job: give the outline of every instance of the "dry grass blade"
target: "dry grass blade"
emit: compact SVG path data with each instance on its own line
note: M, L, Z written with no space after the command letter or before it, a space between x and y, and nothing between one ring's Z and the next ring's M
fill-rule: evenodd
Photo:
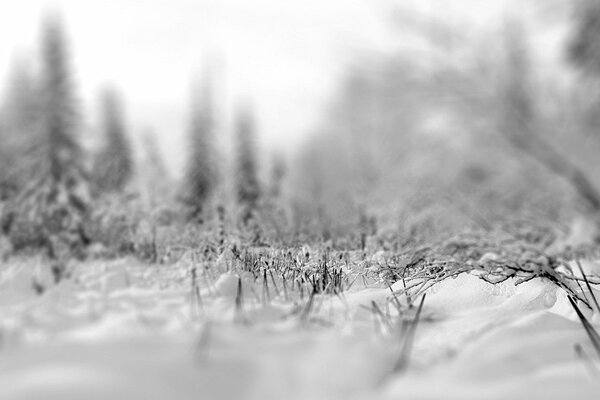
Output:
M278 287L277 286L272 270L269 270L270 277L277 296L280 296L280 292Z
M206 358L210 342L211 332L211 322L207 321L203 326L195 345L194 351L198 359L204 359Z
M284 274L281 275L282 281L283 290L284 296L284 301L286 301L286 303L289 299L288 294L287 284L287 280Z
M400 372L406 370L409 364L415 335L416 331L418 325L426 294L423 294L416 313L414 318L406 334L405 338L400 354L400 356L393 369L393 372Z
M371 301L371 309L376 318L376 322L378 320L380 325L384 325L386 330L389 331L391 330L391 326L389 321L386 316L381 309L377 304L375 301Z
M572 296L569 295L568 298L572 306L576 312L594 347L598 355L600 356L600 336L593 326L590 323L580 310Z
M310 313L313 307L314 303L314 299L317 292L317 288L313 284L313 289L310 296L307 304L303 310L301 317L302 320L305 321Z
M242 322L244 321L243 314L243 294L242 281L241 277L238 277L238 281L237 290L235 301L235 321L238 322Z
M264 303L268 303L272 300L271 299L268 282L266 269L263 269L263 301Z
M597 311L600 312L600 306L594 293L592 290L591 285L586 275L583 270L582 266L579 260L577 258L576 263L585 281L586 285L586 286L591 296Z
M411 288L407 288L406 283L404 276L403 276L402 280L404 288L405 295L407 300L408 307L411 308L413 303L409 292L407 290ZM406 273L406 270L403 272Z
M574 347L575 352L577 356L586 368L590 374L594 378L600 378L600 371L597 366L593 363L591 359L579 343L577 343Z
M388 283L388 287L392 295L393 303L397 310L399 314L402 314L402 307L400 302L396 294L392 288ZM408 293L406 296L407 296L408 299Z
M199 287L197 283L197 272L195 266L191 271L191 306L192 316L198 316L201 311L203 311L203 303Z

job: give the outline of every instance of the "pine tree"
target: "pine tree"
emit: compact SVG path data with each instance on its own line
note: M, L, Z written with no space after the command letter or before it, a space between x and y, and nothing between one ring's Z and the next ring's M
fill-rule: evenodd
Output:
M521 24L515 21L508 21L505 30L505 60L506 64L504 81L502 82L503 108L502 122L505 133L511 136L517 142L527 140L536 122L536 112L532 95L533 89L531 79L531 67L530 52L527 45L526 33Z
M123 115L122 104L117 93L114 89L107 89L102 96L102 131L104 143L102 148L96 157L93 168L93 176L95 189L103 193L122 191L131 178L133 170L133 166L130 143L127 138L127 134Z
M238 111L236 126L236 153L235 158L236 166L235 170L236 188L236 197L240 211L240 218L244 225L247 225L250 220L254 217L257 209L260 196L260 188L257 175L257 170L255 150L255 124L253 116L249 108L245 107Z
M46 177L46 191L42 192L41 201L44 231L48 244L50 256L62 257L88 241L83 232L83 222L88 211L87 184L86 175L83 168L83 154L78 139L79 110L74 92L69 62L66 39L60 18L52 14L46 21L42 34L42 75L43 127L47 141L48 172Z
M202 223L202 214L209 199L214 190L216 182L216 169L213 144L215 123L211 89L208 78L205 83L200 97L195 91L193 94L189 133L189 145L190 151L186 174L183 201L189 208L190 212L189 219Z
M39 174L41 156L40 113L39 86L36 78L33 74L29 63L19 59L13 66L7 91L3 100L0 123L0 143L3 143L0 147L0 200L7 200L16 195Z
M271 174L270 181L269 194L271 198L275 200L279 199L282 194L283 187L283 181L285 177L286 173L286 164L284 159L281 154L275 154L272 159Z
M157 140L157 135L152 129L145 129L142 133L143 158L141 163L142 167L137 170L138 174L147 205L152 209L158 204L166 203L172 200L171 193L173 182L160 150Z
M36 151L40 158L39 177L31 182L13 201L9 211L9 223L3 224L5 229L10 232L11 240L16 249L33 246L45 246L50 257L60 260L60 265L53 269L58 280L64 268L64 260L75 252L79 254L81 247L89 242L82 227L88 211L87 182L83 167L82 152L77 135L79 114L73 90L68 62L67 45L60 18L52 14L45 22L42 32L41 88L40 95L41 109L40 128L42 140Z
M69 187L83 175L82 162L82 153L77 136L78 112L77 103L73 91L73 84L71 80L71 73L68 62L67 44L61 21L57 16L53 15L48 18L44 27L42 41L42 56L43 70L42 83L44 110L44 126L48 142L49 175L55 183L66 181Z

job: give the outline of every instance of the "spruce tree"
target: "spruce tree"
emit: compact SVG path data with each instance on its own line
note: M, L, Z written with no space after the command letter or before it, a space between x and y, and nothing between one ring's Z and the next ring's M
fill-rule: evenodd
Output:
M15 248L42 246L46 248L50 257L61 261L52 268L58 280L64 269L64 261L74 253L79 254L82 246L88 243L83 226L89 208L88 203L86 175L83 169L82 150L79 144L77 135L79 118L77 103L74 95L66 41L61 22L57 15L51 15L45 21L42 31L41 53L40 106L40 134L42 139L36 151L40 158L39 175L29 183L13 201L7 212L9 222L3 225L10 235Z
M52 14L46 21L42 34L42 75L43 127L48 145L48 173L45 177L47 189L42 199L43 226L48 243L51 256L60 256L85 244L87 240L83 232L83 221L88 210L87 185L86 175L83 166L83 156L78 137L79 121L79 111L72 80L66 39L60 18Z
M40 152L42 148L40 141L40 92L38 82L32 71L29 63L22 59L13 65L7 90L1 105L0 132L0 200L8 200L22 191L25 186L39 175L40 162L42 158Z
M183 200L189 210L189 219L198 222L202 222L205 207L214 189L216 182L215 150L213 144L215 123L211 89L209 80L207 78L199 95L195 90L192 96L192 105L189 132L189 156L186 173L183 194Z
M281 197L283 188L282 189L284 179L286 174L286 164L284 159L281 154L278 153L273 156L272 161L270 178L269 195L273 200L277 200Z
M138 176L141 182L146 201L151 209L158 204L166 203L172 200L172 188L173 182L160 150L157 140L157 135L153 130L146 128L141 134L143 140L142 144L143 148L143 157L141 163L141 168L138 169Z
M257 173L257 169L255 143L255 124L253 116L249 108L245 107L238 111L236 126L236 133L235 144L236 148L235 161L235 183L236 197L240 212L241 221L245 226L254 217L257 209L260 196L260 188Z
M82 162L82 151L78 141L77 135L79 112L74 94L65 34L64 34L61 21L55 14L47 19L43 30L42 41L42 92L44 119L44 127L48 143L49 176L55 184L64 182L70 187L83 175Z
M526 33L520 22L514 21L508 21L504 29L505 51L505 75L501 89L503 105L502 123L505 134L511 135L512 139L518 142L527 140L536 122L536 115L531 78L531 67L530 52L528 48Z
M108 89L102 94L101 105L102 119L101 123L102 135L104 142L100 151L96 156L93 168L93 176L95 189L102 193L118 192L123 190L131 178L133 170L133 164L130 145L125 126L122 104L117 93L114 89Z

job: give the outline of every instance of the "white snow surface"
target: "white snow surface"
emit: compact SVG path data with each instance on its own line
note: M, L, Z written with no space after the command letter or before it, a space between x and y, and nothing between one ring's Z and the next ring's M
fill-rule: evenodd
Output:
M537 279L515 286L511 280L493 286L468 273L433 286L425 299L421 323L417 328L409 369L403 373L392 373L401 342L398 331L381 328L368 308L374 300L384 311L390 288L355 286L342 296L317 296L309 319L301 316L307 299L287 300L272 289L270 302L261 301L262 280L254 283L251 275L243 274L243 319L235 307L239 276L231 273L198 277L202 307L192 302L188 265L150 266L128 259L110 262L90 262L76 266L73 279L51 287L42 295L36 295L31 286L32 277L49 284L41 265L12 261L0 267L0 399L305 399L563 399L567 396L579 399L597 399L600 395L600 378L575 353L574 346L580 344L593 363L600 365L590 341L570 305L564 292L548 281ZM585 271L598 270L598 264L587 262ZM597 327L600 317L586 313Z

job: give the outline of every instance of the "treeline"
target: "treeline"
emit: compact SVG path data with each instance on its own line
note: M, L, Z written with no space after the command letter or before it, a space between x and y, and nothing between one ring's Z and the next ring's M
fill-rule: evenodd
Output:
M523 2L523 10L498 17L496 22L477 27L455 20L432 16L423 17L407 12L394 14L399 50L388 54L366 53L352 64L330 105L330 112L318 135L299 155L292 177L297 200L308 221L316 221L324 236L344 235L359 228L369 234L375 229L378 237L394 237L405 243L431 242L432 238L447 237L467 229L488 230L499 227L513 231L522 226L567 230L575 216L584 215L587 222L597 220L600 209L600 166L598 162L600 117L600 3L595 0L583 0L579 2L564 2L561 14L543 15L539 2Z
M217 144L223 131L213 79L207 73L190 88L185 174L181 182L174 182L163 162L155 134L146 129L142 136L142 157L130 140L124 97L115 87L102 91L97 130L101 138L96 146L82 123L82 109L73 83L67 44L59 17L48 17L42 29L38 72L25 63L15 66L0 111L0 165L1 229L13 252L43 249L52 259L65 260L73 256L136 254L156 262L178 248L201 247L217 255L227 243L278 246L324 243L335 248L384 249L419 245L469 229L489 231L500 227L519 237L521 226L528 236L536 224L565 227L579 214L591 222L600 219L600 164L596 160L600 145L597 134L600 123L600 9L596 1L580 1L569 34L554 60L542 58L550 49L536 46L535 32L553 28L551 20L522 21L507 18L467 36L462 25L443 20L423 21L403 15L399 24L406 28L398 39L426 43L414 53L404 48L392 54L370 54L356 59L331 102L321 128L288 165L280 156L267 157L257 148L257 122L250 103L238 108L232 125L233 151L224 155ZM263 173L265 160L271 171Z
M0 111L0 203L1 233L10 244L11 252L43 250L50 258L64 262L74 256L83 257L95 252L115 254L135 252L157 260L157 231L164 226L177 226L165 241L180 242L183 232L230 228L243 232L250 231L254 241L261 241L258 226L259 214L275 209L281 189L263 188L258 172L255 117L250 103L239 108L235 127L233 165L226 167L217 146L216 114L212 82L209 75L193 87L190 104L185 177L180 184L174 184L163 161L154 134L147 130L143 137L143 157L135 157L130 136L123 95L113 86L101 92L97 145L83 123L83 111L74 82L67 39L60 15L50 15L43 22L37 72L25 61L15 67L9 80ZM283 168L277 164L277 182L269 184L280 187Z

